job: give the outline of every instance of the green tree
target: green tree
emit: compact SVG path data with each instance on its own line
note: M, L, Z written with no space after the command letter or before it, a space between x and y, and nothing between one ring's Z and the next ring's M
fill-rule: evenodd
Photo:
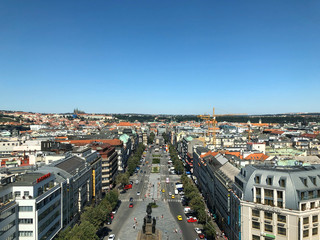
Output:
M75 225L72 230L68 236L70 240L97 240L99 239L97 235L96 236L97 228L89 222L88 221L84 221L79 225Z
M100 206L108 213L110 213L112 211L112 207L111 203L104 198L100 203L99 206Z
M62 231L60 231L58 235L55 239L58 240L65 240L69 239L67 238L69 233L73 230L72 229L70 226L68 227Z
M116 178L116 184L125 185L129 183L129 178L128 174L124 173L121 173L117 175Z
M112 209L117 205L119 194L117 190L115 189L112 190L106 194L105 198L104 199L104 200L109 202L111 205Z
M163 137L166 144L169 142L169 138L167 134L165 133L163 133L162 136Z
M197 213L197 216L199 223L203 224L207 221L205 220L208 220L207 214L205 210L204 205L203 208L199 209Z
M106 218L109 213L107 210L100 205L96 207L86 207L84 212L81 215L81 222L87 221L88 222L89 222L98 229L106 219Z
M189 199L189 194L191 193L195 193L196 191L196 187L193 185L187 183L187 184L184 185L184 190L185 194Z
M213 226L212 221L208 222L204 225L204 232L206 236L207 239L210 240L214 240L215 238L215 236L216 232L214 227Z
M182 163L180 162L182 161L180 161L176 163L175 166L175 170L176 170L178 174L180 174L184 173L184 167Z
M204 204L200 196L198 195L197 195L190 200L190 204L189 204L192 209L197 212L198 212L202 209L204 209Z
M154 138L155 138L155 134L152 132L151 131L150 135L149 135L147 140L148 144L153 144Z

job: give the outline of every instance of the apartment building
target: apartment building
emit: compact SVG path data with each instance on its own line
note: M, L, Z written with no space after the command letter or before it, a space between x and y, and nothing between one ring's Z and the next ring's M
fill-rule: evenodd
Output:
M194 158L194 169L193 169L197 184L201 191L206 201L208 207L211 212L215 214L217 218L216 221L220 228L224 231L227 236L230 236L232 231L231 222L231 217L232 215L230 201L230 197L232 189L232 185L234 181L234 177L241 171L239 169L232 165L224 155L219 153L210 151L206 152L206 148L201 147L197 147L193 154Z
M93 143L92 145L91 143L91 148L97 151L100 155L102 159L102 189L103 191L107 191L108 189L112 188L112 184L114 183L115 177L117 173L118 167L118 154L114 147L107 143L102 143L104 144L98 143Z
M288 239L311 240L319 239L320 190L320 165L304 166L288 166L262 165L246 165L235 178L234 190L232 196L232 211L235 213L232 218L236 219L233 223L234 229L238 229L240 233L234 233L238 238L231 239L266 240L277 239L281 240Z
M88 155L86 160L76 156L70 156L38 169L31 170L21 173L21 168L11 169L12 173L2 173L0 191L0 239L32 239L37 240L52 239L61 229L78 220L81 213L86 205L91 204L97 194L101 194L101 180L92 177L92 172L101 172L101 158L99 171L99 158L96 156ZM101 174L96 174L101 179Z
M3 239L10 240L17 239L18 235L19 235L18 228L18 205L16 201L14 200L13 196L12 189L9 185L13 180L14 182L15 176L12 174L5 174L1 173L0 176L1 183L0 188L0 238Z

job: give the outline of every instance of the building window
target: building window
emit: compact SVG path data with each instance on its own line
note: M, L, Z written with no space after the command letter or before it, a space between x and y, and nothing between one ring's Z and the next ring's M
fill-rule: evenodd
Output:
M301 210L304 211L306 210L306 204L304 203L305 204L301 204Z
M29 219L19 219L19 224L33 224L33 219L31 218Z
M3 234L14 226L15 226L15 220L6 225L1 229L0 230L0 236L3 235Z
M19 231L19 237L32 237L33 236L33 232L31 231Z
M283 202L281 201L277 201L277 207L282 208L283 208Z
M261 193L261 188L256 188L256 195L259 195L260 197Z
M308 194L308 199L312 199L313 197L313 191L309 191Z
M303 232L303 237L308 237L309 235L309 229L305 230Z
M260 240L260 236L254 235L252 235L252 240Z
M318 233L318 228L312 228L312 235L317 235Z
M255 182L256 184L260 184L260 176L256 176L255 178Z
M265 224L265 231L268 232L273 232L273 226L269 224Z
M304 224L309 224L309 217L305 217L304 219L303 217L303 224L306 225Z
M271 177L267 177L266 181L267 185L272 185L272 178Z
M314 177L310 177L310 179L315 186L316 184L316 178Z
M256 203L261 203L261 198L260 197L256 197Z
M22 212L29 212L33 211L33 206L19 206L19 211Z
M273 190L265 189L264 192L265 190L264 194L265 192L265 197L269 197L273 198Z
M260 211L258 210L252 209L252 216L259 217L260 217Z
M277 198L279 199L283 199L283 192L281 191L277 191Z
M286 229L281 227L278 227L278 234L281 235L286 236Z
M312 215L312 221L313 223L318 222L318 215L314 215L313 217Z
M307 182L307 178L301 178L302 183L307 187L308 187Z
M280 179L279 182L280 187L285 187L285 179Z
M320 190L317 190L317 197L320 198Z
M278 222L286 223L286 216L282 215L278 215L277 218Z
M269 212L264 212L264 218L267 219L272 220L273 218L273 214Z
M311 202L310 204L310 208L313 209L315 208L315 202Z
M301 200L304 200L305 198L305 192L301 192Z
M273 199L272 200L268 199L265 199L264 204L271 206L274 206Z
M15 196L16 197L20 197L21 196L21 192L20 191L16 191L14 192Z
M29 196L29 191L24 191L24 196Z
M259 229L260 229L260 223L258 222L252 221L252 228Z

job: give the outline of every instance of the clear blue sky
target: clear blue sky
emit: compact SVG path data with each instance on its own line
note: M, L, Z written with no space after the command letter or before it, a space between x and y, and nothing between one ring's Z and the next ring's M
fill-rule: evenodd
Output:
M0 109L42 112L71 112L75 107L90 113L154 113L183 114L211 113L214 106L217 114L234 113L247 113L251 114L297 112L320 112L320 0L235 0L231 1L213 0L103 0L47 1L1 0L0 5Z

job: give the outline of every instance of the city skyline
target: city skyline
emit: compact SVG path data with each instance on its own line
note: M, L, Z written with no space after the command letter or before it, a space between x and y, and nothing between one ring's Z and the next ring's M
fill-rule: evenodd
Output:
M4 1L0 3L1 12L0 23L2 34L0 40L0 78L2 93L0 97L0 109L50 113L70 112L77 107L85 112L94 113L186 114L211 114L214 106L217 114L247 113L252 114L271 114L295 112L320 112L317 103L319 99L317 91L320 86L320 61L319 1L252 1L227 3L218 1L113 1L97 1L93 4L85 1L69 2L57 1L53 2L31 1L26 2Z

